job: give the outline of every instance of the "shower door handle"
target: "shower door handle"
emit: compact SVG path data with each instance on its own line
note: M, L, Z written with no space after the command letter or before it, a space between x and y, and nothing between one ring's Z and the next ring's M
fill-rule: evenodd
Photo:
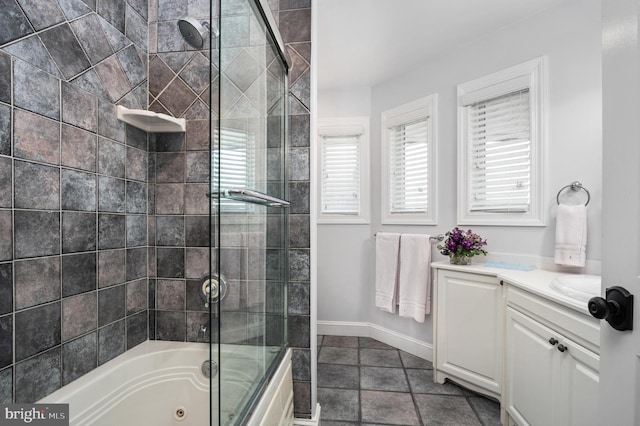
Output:
M218 197L225 198L272 207L290 207L290 202L285 200L262 193L257 191L245 189L226 189L228 190L214 191L210 193L210 197Z

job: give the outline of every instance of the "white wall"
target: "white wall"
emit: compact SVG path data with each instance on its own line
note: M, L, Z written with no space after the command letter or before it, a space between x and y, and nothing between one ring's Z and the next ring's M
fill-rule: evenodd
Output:
M343 91L319 92L319 117L371 115L371 135L372 225L318 225L318 301L320 321L352 321L369 322L429 343L432 339L432 321L421 324L376 310L373 297L374 245L373 234L378 231L415 232L430 234L444 233L456 225L456 85L543 55L548 56L548 113L544 176L546 227L503 227L473 226L474 230L487 239L489 252L552 257L555 232L556 196L559 188L579 179L590 192L587 259L599 261L601 256L602 143L601 48L600 5L599 0L577 0L568 2L561 7L499 29L462 47L428 60L421 66L392 80L372 88L370 94L370 110L365 114L362 94L367 92L362 88ZM380 221L380 116L383 111L434 93L439 95L438 152L438 226L381 226Z

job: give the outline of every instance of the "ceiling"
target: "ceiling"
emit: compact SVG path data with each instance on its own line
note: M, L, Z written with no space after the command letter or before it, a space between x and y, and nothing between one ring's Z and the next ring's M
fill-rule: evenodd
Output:
M318 88L322 90L349 87L374 86L389 79L403 74L412 67L441 52L460 46L497 28L508 25L549 8L565 3L570 0L318 0L318 29L317 52Z

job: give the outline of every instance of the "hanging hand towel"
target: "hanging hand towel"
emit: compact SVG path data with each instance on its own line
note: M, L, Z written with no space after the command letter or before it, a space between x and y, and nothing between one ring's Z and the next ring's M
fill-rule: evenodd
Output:
M564 205L560 204L557 211L556 232L555 257L555 263L560 265L581 267L585 266L586 258L587 226L587 214L585 205Z
M402 234L400 244L400 265L399 288L399 316L412 318L421 323L425 322L425 315L430 313L430 279L431 245L429 235Z
M375 278L376 298L376 307L391 313L395 313L395 308L397 301L397 281L400 234L394 233L384 233L378 232L376 236L376 263L375 268L376 274Z

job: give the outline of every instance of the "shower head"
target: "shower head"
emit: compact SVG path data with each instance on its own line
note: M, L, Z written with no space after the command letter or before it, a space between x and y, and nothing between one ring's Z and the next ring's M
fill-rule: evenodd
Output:
M191 17L184 17L178 21L178 25L180 32L186 41L192 46L196 48L199 48L203 46L205 38L211 29L209 23L205 21L201 22Z

